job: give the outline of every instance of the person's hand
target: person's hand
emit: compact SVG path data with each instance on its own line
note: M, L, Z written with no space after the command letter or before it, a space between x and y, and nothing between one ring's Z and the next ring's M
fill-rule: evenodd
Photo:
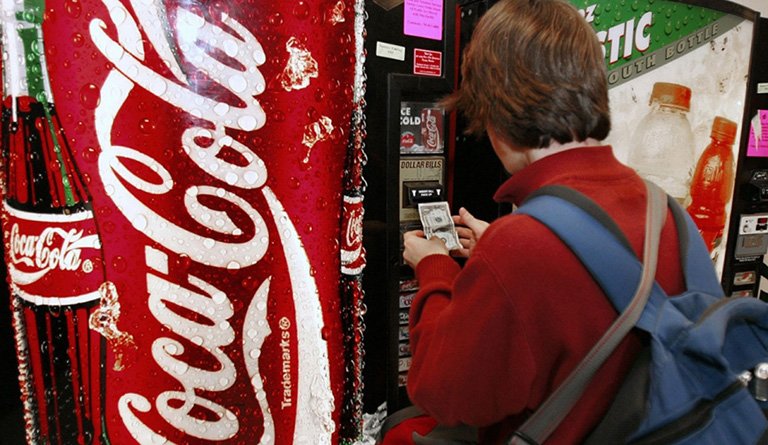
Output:
M416 230L404 233L404 247L403 258L408 265L415 270L419 262L427 256L435 254L449 255L449 252L444 242L437 237L433 237L427 241L422 230Z
M454 215L453 218L462 248L453 252L455 256L464 257L466 258L470 256L475 246L489 225L488 222L476 218L468 211L463 207L459 209L459 215Z

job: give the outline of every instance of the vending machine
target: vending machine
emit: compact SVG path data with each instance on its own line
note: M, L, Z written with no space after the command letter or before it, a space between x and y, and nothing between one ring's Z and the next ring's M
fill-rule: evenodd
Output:
M442 108L440 101L456 87L458 77L459 51L471 34L471 28L490 2L460 2L436 0L373 0L366 2L367 22L366 152L368 157L365 173L366 178L364 236L367 264L364 279L366 311L364 386L366 410L370 412L386 400L390 411L409 404L405 386L410 362L408 316L411 301L419 286L412 271L402 260L402 237L404 232L422 228L418 204L446 203L454 212L471 202L473 211L479 218L494 219L500 210L491 198L503 175L487 140L478 140L462 135L462 119Z
M421 202L447 199L453 127L449 117L437 102L450 92L453 85L454 41L453 2L438 0L403 1L399 0L368 0L366 4L366 76L366 152L368 159L365 169L365 216L363 234L367 265L363 281L366 305L365 325L364 394L365 410L370 412L386 401L391 409L407 404L403 380L409 366L407 314L413 283L407 267L402 262L402 232L418 226L419 215L415 207Z
M627 2L619 0L570 0L593 27L604 48L614 129L605 143L611 144L618 159L660 185L691 213L709 246L713 260L728 295L756 295L768 292L768 266L762 262L768 242L768 161L747 150L768 149L768 115L766 66L761 66L760 51L765 52L765 26L755 11L727 0L661 0L653 2ZM417 207L420 202L447 201L454 214L462 205L487 222L512 210L492 201L493 192L507 178L487 140L465 136L462 116L440 111L439 99L460 83L461 54L478 20L497 0L417 1L367 1L367 140L365 245L369 260L364 281L367 301L364 380L367 412L386 400L390 412L408 403L405 387L409 365L407 311L418 286L409 268L402 263L402 232L421 227ZM439 52L440 70L422 67L424 50ZM426 122L434 116L442 140L431 144ZM431 17L433 34L415 31L410 20L421 22Z
M742 141L741 160L736 176L736 187L729 229L729 240L723 272L723 284L727 294L734 296L753 296L768 301L768 266L765 261L768 244L768 139L768 77L768 63L763 56L768 50L768 19L761 17L757 23L750 75L747 91L746 119Z

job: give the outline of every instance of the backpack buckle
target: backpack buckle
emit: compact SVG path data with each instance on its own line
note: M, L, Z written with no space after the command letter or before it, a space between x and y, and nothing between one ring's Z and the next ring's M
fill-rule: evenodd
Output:
M749 389L755 399L762 402L768 401L768 363L764 362L758 364L753 370L750 374L750 379L747 381Z

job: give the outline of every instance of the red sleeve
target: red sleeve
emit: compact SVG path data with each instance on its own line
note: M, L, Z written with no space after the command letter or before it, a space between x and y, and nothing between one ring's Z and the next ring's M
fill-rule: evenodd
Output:
M535 374L535 366L522 324L516 320L513 302L483 252L476 249L462 271L450 257L434 255L426 258L416 267L420 288L414 299L410 315L410 337L413 359L408 378L408 391L412 401L445 425L463 423L478 426L486 426L500 421L504 413L522 412L525 408ZM494 249L492 241L485 246ZM492 238L487 231L484 237Z

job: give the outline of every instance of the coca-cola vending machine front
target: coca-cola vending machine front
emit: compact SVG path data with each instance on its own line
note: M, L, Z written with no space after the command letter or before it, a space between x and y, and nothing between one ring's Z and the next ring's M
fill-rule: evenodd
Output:
M361 0L301 0L294 2L235 0L2 0L3 74L2 138L3 160L3 225L27 442L61 444L200 443L331 444L354 436L359 418L360 315L359 275L364 265L357 226L362 212L362 53L363 17Z

